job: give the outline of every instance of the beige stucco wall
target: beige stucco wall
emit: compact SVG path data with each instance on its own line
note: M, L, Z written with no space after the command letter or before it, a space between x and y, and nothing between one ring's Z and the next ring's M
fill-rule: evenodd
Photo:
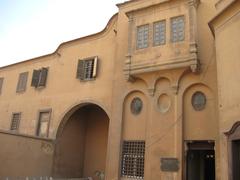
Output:
M240 2L236 1L235 3L229 2L230 6L222 6L226 9L220 13L210 24L213 30L215 37L216 50L217 68L218 87L219 101L219 127L219 133L221 152L221 169L222 179L230 179L230 174L233 170L228 167L230 166L229 161L229 148L227 142L227 137L224 133L230 131L234 124L239 121L240 112L240 108L239 104L240 100L239 91L240 90L239 83L238 68L240 64L239 60L240 54L239 50L240 46L239 34L240 32Z
M149 180L162 179L182 179L185 173L184 166L185 156L184 141L189 140L210 140L215 141L216 164L217 180L221 176L218 132L217 97L217 82L214 39L207 24L216 13L215 6L216 0L202 0L200 4L195 7L193 1L173 0L140 0L119 5L119 13L110 22L106 30L99 34L62 44L55 53L11 66L0 68L0 77L5 77L0 102L0 129L9 130L12 112L22 112L22 119L20 125L19 133L35 135L39 110L52 108L52 114L50 124L50 138L55 138L64 115L77 105L87 103L94 103L103 108L109 118L108 140L105 171L107 180L120 179L121 149L122 140L145 140L146 144L145 163L145 179ZM136 26L147 23L151 24L162 19L167 19L167 38L166 45L157 47L150 46L143 50L136 50L136 44L135 34ZM80 82L76 77L78 59L95 56L99 56L100 62L98 75L95 81ZM185 15L185 41L173 44L170 41L170 19L179 15ZM49 67L49 73L46 87L42 89L36 89L30 86L33 69L37 69L43 67ZM159 160L164 157L176 157L180 163L179 171L172 173L161 172ZM192 109L191 100L192 94L197 91L201 91L207 96L207 103L204 111L198 112ZM19 94L15 92L19 73L29 71L28 83L26 92ZM130 103L134 97L140 97L143 102L143 111L138 115L133 115L130 110ZM130 54L133 65L140 64L141 71L133 71L128 74L132 78L126 77L126 61ZM135 24L131 24L132 29L128 28L131 22L126 14L133 14ZM176 65L175 58L182 62L181 66ZM200 72L193 72L200 63ZM183 62L193 57L194 61ZM171 64L163 64L170 59ZM198 52L194 52L196 47Z
M51 176L51 169L52 165L53 155L54 148L53 141L49 140L38 139L33 137L19 136L13 134L9 134L5 132L0 132L0 140L1 144L0 153L1 166L0 171L0 178L9 177L24 177L28 176L30 177Z

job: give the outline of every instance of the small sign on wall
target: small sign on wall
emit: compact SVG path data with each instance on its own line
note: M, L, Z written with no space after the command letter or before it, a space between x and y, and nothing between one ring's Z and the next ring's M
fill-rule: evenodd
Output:
M177 172L179 169L179 160L176 158L161 158L161 169L162 171L171 172Z

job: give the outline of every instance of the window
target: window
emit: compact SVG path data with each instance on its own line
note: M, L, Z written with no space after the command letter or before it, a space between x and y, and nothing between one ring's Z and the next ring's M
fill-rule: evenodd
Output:
M17 87L16 92L24 92L26 89L27 82L28 76L28 72L23 72L25 73L20 73L19 76Z
M137 49L141 49L149 47L148 46L149 30L149 25L145 25L137 27Z
M15 131L17 131L19 128L20 121L21 117L21 113L13 113L12 116L12 118L10 130Z
M51 114L51 110L43 110L45 111L40 111L39 114L38 124L37 131L37 136L42 137L48 137L49 125L50 118Z
M171 40L172 42L176 42L183 41L185 37L184 30L185 32L185 29L184 16L178 16L180 17L175 17L171 19Z
M122 177L130 178L134 178L143 179L144 177L144 164L145 146L145 141L124 141L123 143L122 158L122 162L121 173Z
M166 22L164 19L163 21L155 22L153 25L153 32L154 30L153 34L154 32L153 39L153 45L156 46L157 46L165 44L166 40Z
M83 60L79 60L78 62L77 73L77 78L81 80L90 80L94 79L97 75L97 71L98 57L96 56L97 57L88 58Z
M46 85L47 78L48 72L48 68L41 68L43 69L35 70L33 72L32 81L31 86L36 87L34 88L41 87L45 87Z
M0 79L0 95L2 92L2 90L4 79L2 76Z

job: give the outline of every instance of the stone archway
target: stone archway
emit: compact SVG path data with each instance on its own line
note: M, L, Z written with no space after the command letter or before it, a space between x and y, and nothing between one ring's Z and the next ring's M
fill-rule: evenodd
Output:
M95 174L97 171L104 172L105 170L107 151L108 134L109 122L109 118L106 112L99 106L95 104L85 104L83 105L79 105L73 108L65 115L59 128L57 134L55 150L53 168L53 176L63 178L72 178L91 177L96 180Z

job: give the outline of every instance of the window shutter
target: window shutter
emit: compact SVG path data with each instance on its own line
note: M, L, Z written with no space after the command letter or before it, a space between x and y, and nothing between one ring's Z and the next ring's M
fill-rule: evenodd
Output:
M19 76L18 85L17 83L17 88L16 92L19 92L27 90L26 89L28 74L28 72L23 72L25 73L21 73Z
M80 60L78 61L77 74L77 78L81 80L84 80L85 76L85 72L84 67L85 61L84 60Z
M48 68L42 68L41 71L40 79L39 84L39 86L45 86L46 84L48 72Z
M2 76L0 79L0 95L2 93L2 89L4 78Z
M98 61L98 57L95 57L94 60L94 64L92 76L94 79L97 75L97 71Z
M34 70L33 73L32 79L31 86L36 87L38 86L40 76L41 70Z

